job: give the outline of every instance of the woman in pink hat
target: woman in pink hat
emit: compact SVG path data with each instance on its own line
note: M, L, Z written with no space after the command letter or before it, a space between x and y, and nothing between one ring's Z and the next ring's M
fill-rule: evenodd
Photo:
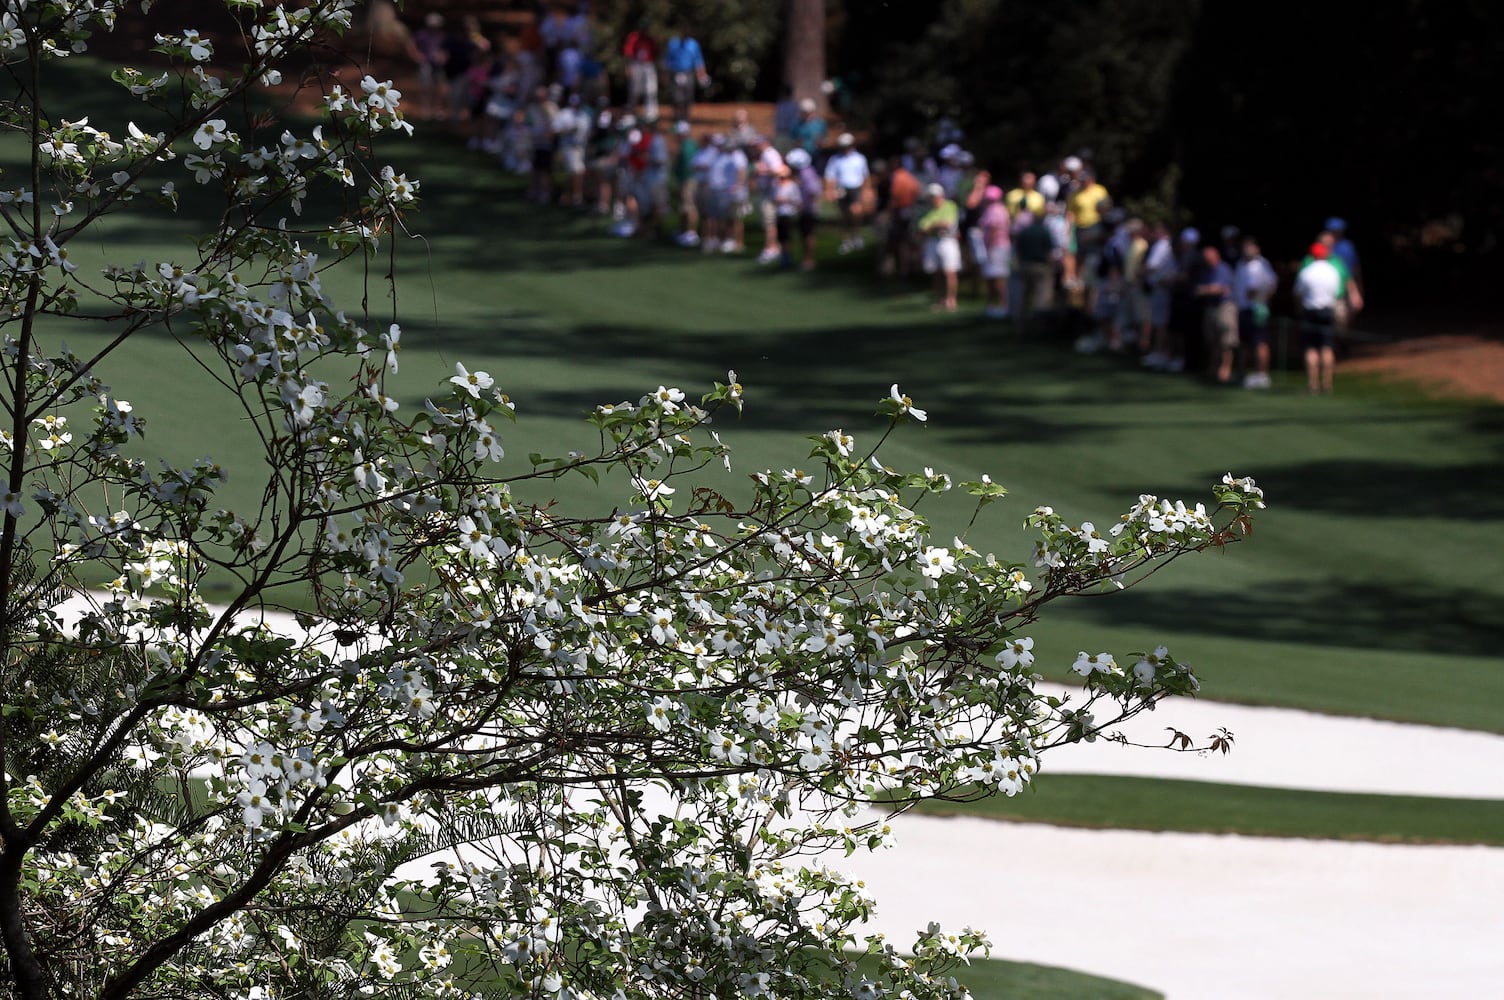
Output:
M990 184L983 193L982 210L977 226L981 236L983 255L979 263L987 291L987 303L983 315L990 319L1006 319L1009 315L1008 282L1011 272L1011 218L1004 202L1004 194L1000 187Z

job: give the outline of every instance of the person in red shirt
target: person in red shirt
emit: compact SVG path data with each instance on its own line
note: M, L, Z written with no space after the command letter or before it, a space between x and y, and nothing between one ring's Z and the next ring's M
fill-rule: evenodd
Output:
M646 22L639 22L638 27L627 35L622 51L627 63L628 108L635 110L641 105L641 113L646 118L656 118L658 114L658 46L656 40L647 32Z
M895 274L902 277L912 274L917 268L918 250L914 240L913 227L916 216L915 208L922 192L922 186L918 178L900 162L896 160L890 176L887 206L888 221L885 252L891 259Z

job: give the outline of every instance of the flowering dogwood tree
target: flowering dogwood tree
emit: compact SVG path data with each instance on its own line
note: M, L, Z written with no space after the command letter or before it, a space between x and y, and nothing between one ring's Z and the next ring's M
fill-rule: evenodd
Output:
M1212 511L1144 496L1107 531L1036 510L1037 558L1020 566L931 535L913 500L952 487L943 473L892 471L840 430L816 437L806 470L760 473L743 503L705 486L697 471L730 458L710 422L743 399L734 375L696 399L668 385L590 414L600 447L557 459L509 457L499 428L514 415L492 374L463 367L416 409L394 402L400 329L332 303L320 286L326 266L373 256L415 200L419 183L356 155L377 132L411 132L390 82L326 88L320 125L284 123L246 110L248 87L276 79L278 59L350 21L350 0L312 0L299 6L225 0L244 32L233 54L196 29L156 36L165 68L115 72L150 124L56 117L41 86L46 61L74 57L128 5L104 0L0 2L0 57L22 87L6 121L29 140L29 166L3 181L3 529L0 533L0 974L13 997L298 997L483 995L562 998L963 997L953 965L988 948L982 931L927 928L901 943L862 934L874 901L817 855L881 847L890 831L864 807L980 788L1013 795L1028 785L1050 749L1196 686L1190 671L1162 649L1128 660L1081 654L1082 695L1068 704L1036 694L1027 626L1050 600L1134 583L1166 560L1238 538L1261 497L1251 480L1224 479ZM258 434L263 460L235 471L266 484L256 510L226 510L216 495L225 473L211 458L179 467L144 461L141 435L159 401L118 399L103 378L141 329L168 327ZM190 257L84 271L68 247L111 214L176 209L186 190L214 191L225 207ZM521 504L513 484L583 474L617 495L608 517ZM88 357L63 346L64 321L86 314L112 323L113 339ZM318 234L286 223L325 192L353 191L347 212ZM926 417L895 385L880 406L894 427ZM211 607L200 594L208 575L237 582L228 604ZM961 485L984 507L1004 494L987 479Z

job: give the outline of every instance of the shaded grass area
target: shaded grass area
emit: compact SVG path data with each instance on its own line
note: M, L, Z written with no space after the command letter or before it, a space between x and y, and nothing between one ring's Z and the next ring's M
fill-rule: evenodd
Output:
M968 541L1017 560L1030 552L1022 521L1035 504L1049 503L1069 519L1108 523L1143 492L1200 499L1225 470L1257 477L1271 499L1251 545L1175 564L1142 589L1053 607L1034 631L1041 668L1059 677L1078 649L1132 651L1164 642L1202 672L1204 697L1504 731L1504 660L1496 653L1504 625L1504 558L1496 536L1504 515L1504 407L1429 401L1371 380L1339 383L1336 397L1308 399L1293 378L1262 394L1216 389L1189 377L1152 376L1115 357L1077 357L1060 338L1026 337L967 311L950 318L929 314L923 286L879 282L865 256L836 257L826 236L821 268L812 274L776 272L742 259L708 259L661 242L611 239L591 216L530 205L491 160L421 133L416 142L383 141L376 152L422 180L423 206L389 258L330 271L324 284L339 305L367 312L370 327L403 324L402 371L386 391L411 409L462 362L489 370L518 404L520 423L503 431L510 456L501 473L526 472L525 455L591 447L595 437L579 418L598 402L635 398L666 382L694 394L734 367L748 390L747 413L717 423L734 450L735 472L708 480L716 488L739 490L747 473L804 462L808 436L839 426L869 445L882 428L874 404L895 380L931 414L927 425L903 429L883 451L891 466L935 467L961 480L987 473L1014 492L980 522ZM254 436L164 332L143 331L101 373L150 420L147 449L179 462L211 453L232 471L224 502L243 508L258 504L267 471L254 466ZM123 215L71 249L79 266L183 258L192 218L161 228ZM608 510L620 495L568 479L526 491L523 499ZM963 528L970 511L961 497L924 505L942 541ZM103 333L74 324L64 335L78 351L102 341ZM0 142L0 159L14 159L14 145Z
M1040 779L1040 790L1011 797L991 795L971 801L929 801L916 806L915 812L932 815L956 815L1077 827L1353 840L1403 844L1473 844L1504 846L1504 802L1434 797L1321 792L1202 782L1092 775L1050 775Z

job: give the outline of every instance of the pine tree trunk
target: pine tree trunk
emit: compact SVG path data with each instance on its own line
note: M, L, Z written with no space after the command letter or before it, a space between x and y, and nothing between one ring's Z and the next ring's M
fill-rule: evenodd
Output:
M828 109L823 86L826 76L825 30L826 16L824 0L788 0L787 7L784 80L791 88L796 101L808 98L815 99L823 115Z

